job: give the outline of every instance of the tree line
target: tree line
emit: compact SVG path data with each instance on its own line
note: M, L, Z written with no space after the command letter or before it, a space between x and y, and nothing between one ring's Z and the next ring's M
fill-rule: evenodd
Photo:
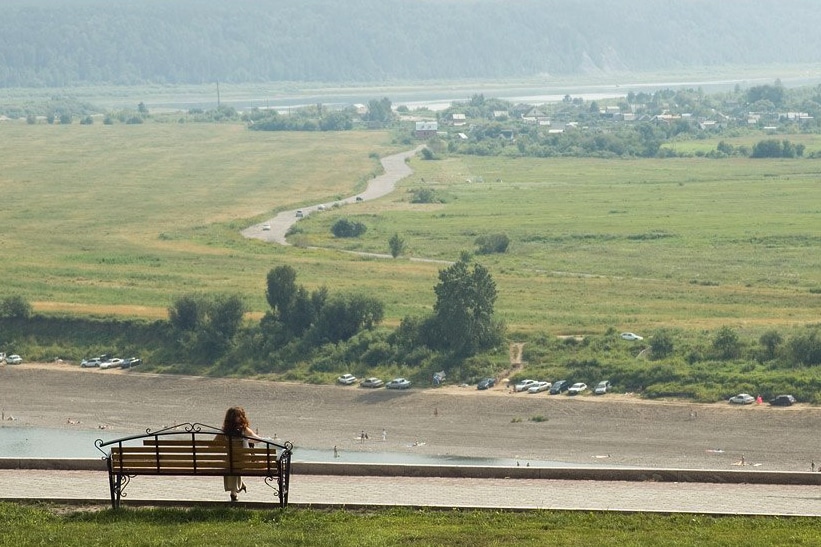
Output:
M611 0L605 7L597 0L523 0L513 3L501 0L476 0L469 2L421 2L413 0L350 0L344 3L328 0L229 2L218 0L142 0L138 2L112 2L108 0L6 0L0 4L4 30L0 35L0 87L59 87L94 84L121 85L274 82L380 82L389 81L523 78L562 74L607 74L709 67L817 62L815 52L821 49L821 10L814 0L791 0L787 10L782 0L731 3L702 0Z

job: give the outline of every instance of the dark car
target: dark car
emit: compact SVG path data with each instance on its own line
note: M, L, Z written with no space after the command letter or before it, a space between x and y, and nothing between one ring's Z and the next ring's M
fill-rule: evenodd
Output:
M782 394L784 395L779 395L770 401L770 405L775 406L791 406L796 402L795 398L791 395L787 394Z
M571 385L569 381L565 380L557 380L552 386L548 393L552 395L559 394L568 390Z
M142 364L142 359L135 357L130 357L125 359L124 359L120 366L120 367L124 369L134 367Z
M477 389L480 390L486 390L494 386L496 382L494 378L483 378L477 385Z

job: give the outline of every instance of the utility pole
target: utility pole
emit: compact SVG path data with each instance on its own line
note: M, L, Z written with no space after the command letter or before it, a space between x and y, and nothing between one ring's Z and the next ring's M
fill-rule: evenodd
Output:
M217 80L216 84L217 90L217 107L219 110L220 106L220 98L219 83Z

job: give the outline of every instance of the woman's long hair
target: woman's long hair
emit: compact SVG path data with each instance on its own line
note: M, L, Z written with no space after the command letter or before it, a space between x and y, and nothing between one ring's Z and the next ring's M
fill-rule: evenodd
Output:
M240 436L244 434L245 429L249 427L249 421L246 415L245 410L241 407L232 407L227 410L224 420L223 427L223 432L230 436Z

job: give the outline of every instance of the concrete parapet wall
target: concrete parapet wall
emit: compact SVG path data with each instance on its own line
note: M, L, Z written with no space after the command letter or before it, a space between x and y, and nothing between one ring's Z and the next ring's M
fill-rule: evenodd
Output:
M821 485L821 473L754 470L732 470L596 467L541 467L462 466L387 464L292 462L292 477L302 475L432 477L447 478L500 479L540 479L563 480L715 483L738 484L742 483L759 484ZM23 469L51 471L107 471L104 459L72 459L0 458L0 469Z

